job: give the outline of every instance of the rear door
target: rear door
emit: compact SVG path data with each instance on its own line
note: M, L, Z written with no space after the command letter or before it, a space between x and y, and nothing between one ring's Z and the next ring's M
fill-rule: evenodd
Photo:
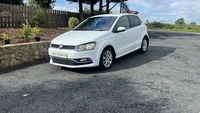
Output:
M133 49L132 47L133 50L140 48L141 44L141 41L143 37L142 34L143 36L143 31L144 29L142 25L141 26L142 22L141 21L137 16L133 15L128 15L130 23L131 35L131 40Z

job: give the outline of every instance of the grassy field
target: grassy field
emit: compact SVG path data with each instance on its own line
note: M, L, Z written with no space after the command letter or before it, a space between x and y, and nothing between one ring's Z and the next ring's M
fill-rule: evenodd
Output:
M148 29L155 30L161 30L174 31L187 32L189 32L200 33L200 29L198 30L194 30L190 29L192 30L184 29L172 29L158 28L150 28Z
M153 23L148 23L147 25L148 29L161 30L167 30L174 31L187 32L191 32L200 33L200 26L196 25L180 25L172 24L168 24L157 22L151 22Z

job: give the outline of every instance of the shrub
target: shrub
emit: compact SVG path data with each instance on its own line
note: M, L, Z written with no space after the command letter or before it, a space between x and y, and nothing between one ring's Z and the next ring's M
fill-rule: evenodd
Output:
M27 40L31 32L31 26L27 23L28 24L24 24L22 30L22 35L23 35L25 40Z
M165 24L164 28L169 29L174 29L176 27L174 25L170 24Z
M45 20L44 13L41 11L39 10L35 12L32 17L32 24L35 26L41 26L45 24Z
M68 26L71 28L73 28L79 24L79 20L78 19L74 17L70 17L68 22Z
M193 28L191 26L187 26L187 29L190 30Z
M38 27L34 27L32 30L32 34L35 36L37 36L39 34L40 30Z
M8 40L9 39L7 34L5 33L2 34L2 39L4 40Z

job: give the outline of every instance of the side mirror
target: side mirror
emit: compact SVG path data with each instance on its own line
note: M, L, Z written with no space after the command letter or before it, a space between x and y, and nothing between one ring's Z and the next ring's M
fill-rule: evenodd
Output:
M126 31L126 28L124 27L118 27L117 30L117 32L121 32Z

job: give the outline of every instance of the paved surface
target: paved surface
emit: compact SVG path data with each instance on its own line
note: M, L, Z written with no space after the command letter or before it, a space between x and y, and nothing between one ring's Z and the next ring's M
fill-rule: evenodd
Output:
M4 70L0 70L0 113L7 113L63 113L61 112L70 113L151 113L200 113L200 34L194 34L170 32L149 31L151 37L149 51L143 55L136 52L130 54L117 60L116 61L111 69L107 71L101 71L96 68L80 69L69 69L61 70L60 67L54 66L44 61L31 65L25 65Z

